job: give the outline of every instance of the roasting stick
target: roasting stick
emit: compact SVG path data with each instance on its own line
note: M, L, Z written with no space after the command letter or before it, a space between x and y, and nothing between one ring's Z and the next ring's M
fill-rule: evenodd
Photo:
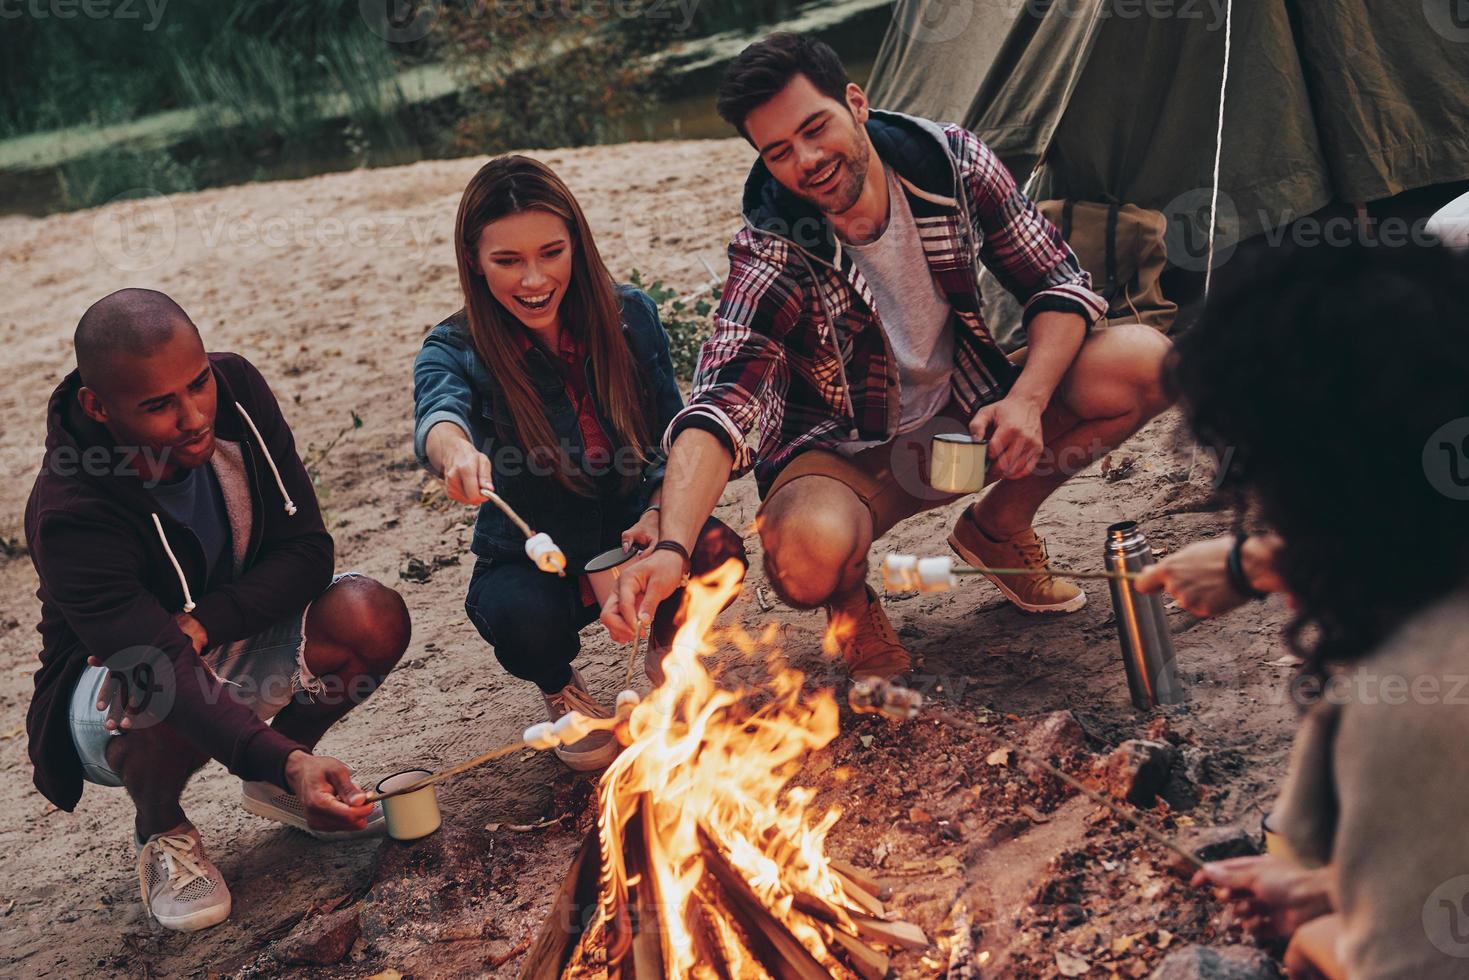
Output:
M641 619L637 619L637 633L633 642L626 666L624 689L631 689L633 672L639 651L642 647L643 631L643 625Z
M1074 579L1091 579L1102 580L1109 579L1127 581L1135 580L1139 574L1130 572L1092 571L1081 571L1048 567L1041 573L1035 569L1017 568L997 568L978 566L953 569L952 575L986 575L1015 576L1045 574Z
M1081 571L1052 568L1041 570L1030 568L954 567L952 556L920 556L908 554L889 553L881 566L884 589L890 592L916 591L925 593L946 592L958 587L958 576L986 575L995 576L1030 576L1045 574L1081 579L1102 579L1129 581L1137 578L1137 573L1122 571Z
M387 792L368 792L365 802L370 803L418 791L463 773L479 766L527 748L541 750L575 742L593 732L614 730L627 719L640 700L635 691L625 690L617 697L616 712L608 718L591 718L576 711L569 712L555 722L543 722L528 728L520 740L504 745L449 768L425 777L413 784Z
M1199 858L1151 827L1133 812L1089 787L1043 758L945 709L928 706L928 716L960 730L988 740L1034 764L1130 824L1156 843L1187 861L1194 869L1203 869L1204 863ZM861 679L854 682L849 693L849 704L859 713L879 714L893 720L913 720L923 706L922 694L885 681L873 679Z
M482 494L508 517L527 538L526 553L540 570L550 573L554 573L561 577L565 576L566 560L565 555L549 536L543 532L537 533L516 513L514 509L489 486L482 485L478 488Z

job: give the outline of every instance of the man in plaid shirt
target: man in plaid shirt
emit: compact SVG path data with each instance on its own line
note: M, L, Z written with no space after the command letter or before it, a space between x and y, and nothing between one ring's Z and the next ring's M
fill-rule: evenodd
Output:
M763 502L757 519L770 585L793 607L824 606L851 674L894 677L912 666L866 577L870 544L903 519L960 499L928 486L925 459L933 434L960 431L988 441L989 478L998 482L959 516L948 543L966 561L987 566L1034 568L1035 574L993 581L1013 604L1032 613L1066 613L1082 608L1086 596L1076 585L1048 574L1045 546L1031 526L1038 508L1064 481L1121 443L1169 404L1159 377L1170 343L1154 329L1134 324L1091 330L1106 307L1059 233L1041 216L987 146L960 127L872 109L828 45L797 34L775 34L748 47L732 64L719 90L718 111L760 152L743 191L744 226L729 247L730 271L710 339L703 349L691 399L663 436L668 458L657 547L625 572L602 617L614 637L625 642L687 573L688 552L730 478L753 468ZM1022 368L1012 363L995 344L981 317L980 264L1022 302L1028 346Z

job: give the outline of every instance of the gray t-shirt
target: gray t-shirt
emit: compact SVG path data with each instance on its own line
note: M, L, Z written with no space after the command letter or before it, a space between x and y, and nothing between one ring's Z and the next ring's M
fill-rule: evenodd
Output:
M871 288L879 318L895 359L901 386L901 419L898 432L905 433L918 428L935 416L948 401L950 380L954 367L954 333L950 326L952 308L934 281L905 192L889 169L889 223L878 239L864 245L846 244L855 264Z
M232 536L222 492L212 467L205 465L184 471L182 478L170 483L159 483L151 488L150 493L161 509L175 520L187 526L200 540L206 560L207 589L213 589L229 582L233 578L232 557Z

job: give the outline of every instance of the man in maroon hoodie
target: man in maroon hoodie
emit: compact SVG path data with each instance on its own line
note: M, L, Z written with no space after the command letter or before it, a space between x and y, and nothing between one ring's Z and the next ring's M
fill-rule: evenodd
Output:
M40 583L42 653L27 723L36 786L57 806L71 811L80 799L83 781L126 788L137 807L135 837L144 905L164 927L202 929L228 917L229 891L179 804L190 775L213 757L242 779L244 809L321 836L353 836L379 830L383 819L340 761L310 752L325 731L372 692L405 651L410 632L409 615L397 593L362 575L333 576L333 544L279 405L258 370L237 354L206 352L195 325L170 298L154 291L128 288L103 298L84 313L75 336L78 366L50 397L45 459L25 510L25 530Z

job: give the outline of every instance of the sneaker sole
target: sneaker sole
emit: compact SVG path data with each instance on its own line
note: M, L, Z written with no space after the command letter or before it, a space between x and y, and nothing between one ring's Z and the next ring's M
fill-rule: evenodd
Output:
M228 918L232 909L232 899L227 893L225 902L221 905L180 916L153 916L160 926L174 931L185 932L199 931L217 925Z
M1063 603L1048 605L1040 605L1027 602L1010 589L1001 577L986 574L982 576L995 585L1008 601L1025 612L1046 615L1063 615L1078 611L1086 605L1087 595L1083 590L1073 599ZM952 532L948 539L948 544L955 553L973 566L984 567L984 561L965 547Z
M242 794L242 805L245 810L253 815L269 820L300 831L321 840L333 841L380 836L385 832L386 822L384 818L372 823L363 831L317 831L299 821L295 814L277 807L267 802Z
M595 772L607 768L620 752L621 747L614 738L608 742L606 746L589 751L577 752L569 751L563 747L553 749L555 756L571 769L580 772Z

